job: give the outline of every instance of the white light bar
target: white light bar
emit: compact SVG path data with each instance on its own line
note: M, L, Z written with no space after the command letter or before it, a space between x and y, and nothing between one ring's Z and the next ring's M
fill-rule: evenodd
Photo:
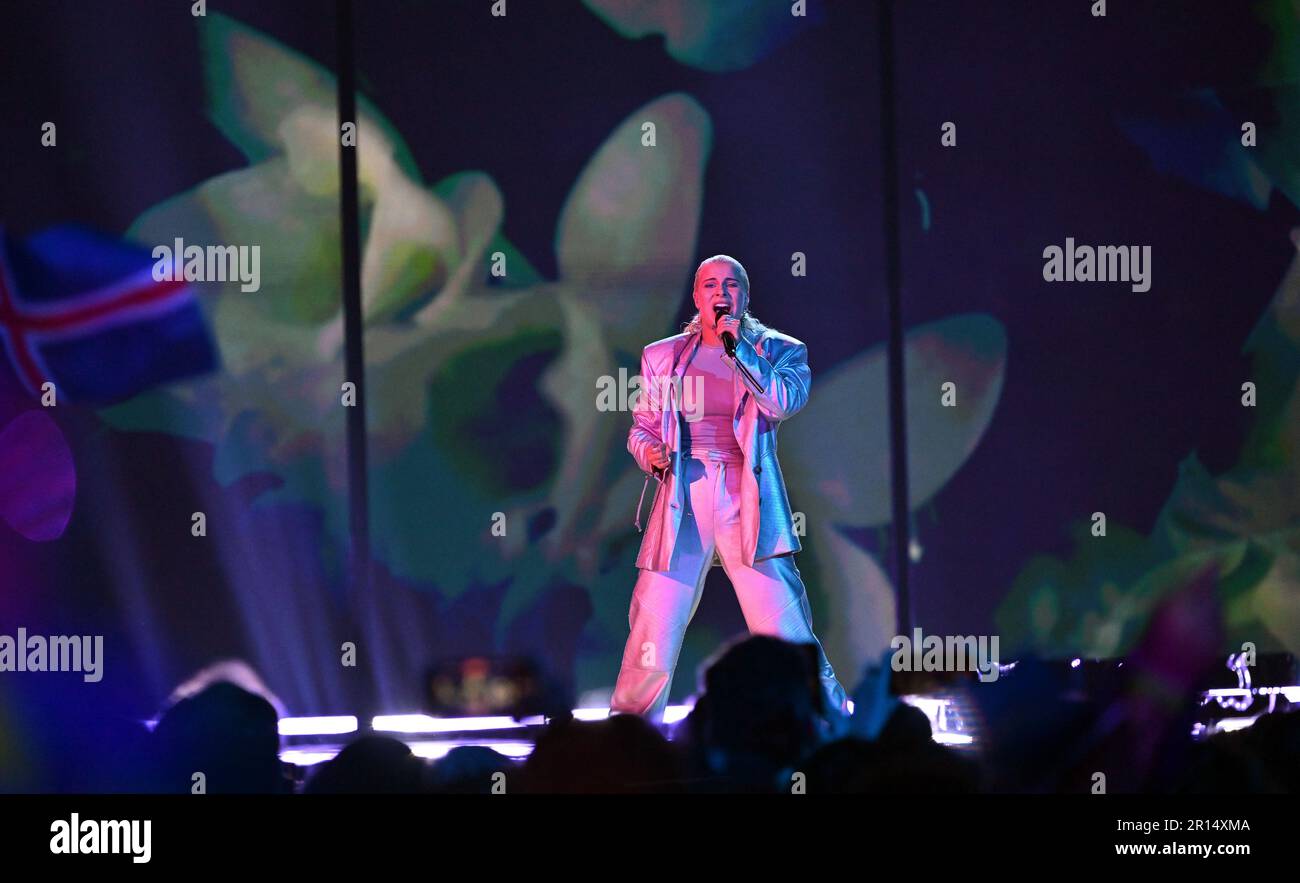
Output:
M1227 718L1221 719L1214 724L1213 732L1233 732L1243 730L1252 726L1256 721L1258 717L1246 717L1242 718Z
M607 719L610 715L610 709L606 708L579 708L572 711L574 718L583 721L595 721Z
M303 767L310 766L330 760L337 754L340 748L336 747L331 750L322 748L306 749L289 749L279 752L281 761Z
M442 733L522 728L524 724L506 716L467 717L459 718L438 718L423 714L401 714L399 715L382 715L372 718L372 728L377 732L386 732L418 734Z
M440 740L438 741L419 741L407 743L414 755L426 759L441 759L457 747L470 746L488 748L508 757L519 758L528 756L534 747L532 742L521 740L481 741L467 740Z
M425 740L407 743L413 754L424 759L436 760L444 757L455 748L465 746L474 746L488 748L508 757L515 758L525 757L534 749L530 741L516 740L481 741L471 740ZM286 749L279 753L281 761L303 767L313 766L333 759L343 749L343 745L328 745Z
M343 716L294 717L281 718L277 723L280 736L336 735L356 732L358 728L358 720L355 716L345 715Z
M665 710L663 721L666 724L673 724L679 722L687 717L693 709L693 705L670 705Z

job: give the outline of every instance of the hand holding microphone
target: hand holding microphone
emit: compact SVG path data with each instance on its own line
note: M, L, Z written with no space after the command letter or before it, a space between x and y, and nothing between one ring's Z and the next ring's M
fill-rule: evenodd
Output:
M726 306L720 304L715 307L715 327L728 355L734 358L737 338L740 330L740 320L728 314Z
M671 463L671 456L669 450L669 446L665 443L659 443L652 447L648 455L649 462L653 470L666 470Z

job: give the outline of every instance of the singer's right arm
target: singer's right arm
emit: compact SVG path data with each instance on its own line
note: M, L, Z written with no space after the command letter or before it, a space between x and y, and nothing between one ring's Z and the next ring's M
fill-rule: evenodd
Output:
M663 443L660 428L661 424L662 406L659 400L659 384L651 372L645 350L643 350L640 369L641 384L633 411L633 423L629 432L627 447L642 471L657 478L662 470L657 470L651 465L650 458L656 447Z

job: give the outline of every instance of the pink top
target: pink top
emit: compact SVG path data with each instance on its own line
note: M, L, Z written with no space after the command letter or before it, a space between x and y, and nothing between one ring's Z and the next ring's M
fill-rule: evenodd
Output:
M714 347L702 342L684 373L681 403L681 408L684 418L682 425L682 449L687 455L703 456L705 451L716 451L730 459L741 460L743 456L733 430L733 370L726 360L724 347L720 344Z

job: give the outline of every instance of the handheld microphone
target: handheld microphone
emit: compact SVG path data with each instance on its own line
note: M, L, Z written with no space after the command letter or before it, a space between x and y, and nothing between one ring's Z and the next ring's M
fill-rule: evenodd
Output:
M735 338L729 331L725 331L720 335L727 355L734 358L735 354L736 342ZM715 307L715 320L727 314L727 308L720 304Z

